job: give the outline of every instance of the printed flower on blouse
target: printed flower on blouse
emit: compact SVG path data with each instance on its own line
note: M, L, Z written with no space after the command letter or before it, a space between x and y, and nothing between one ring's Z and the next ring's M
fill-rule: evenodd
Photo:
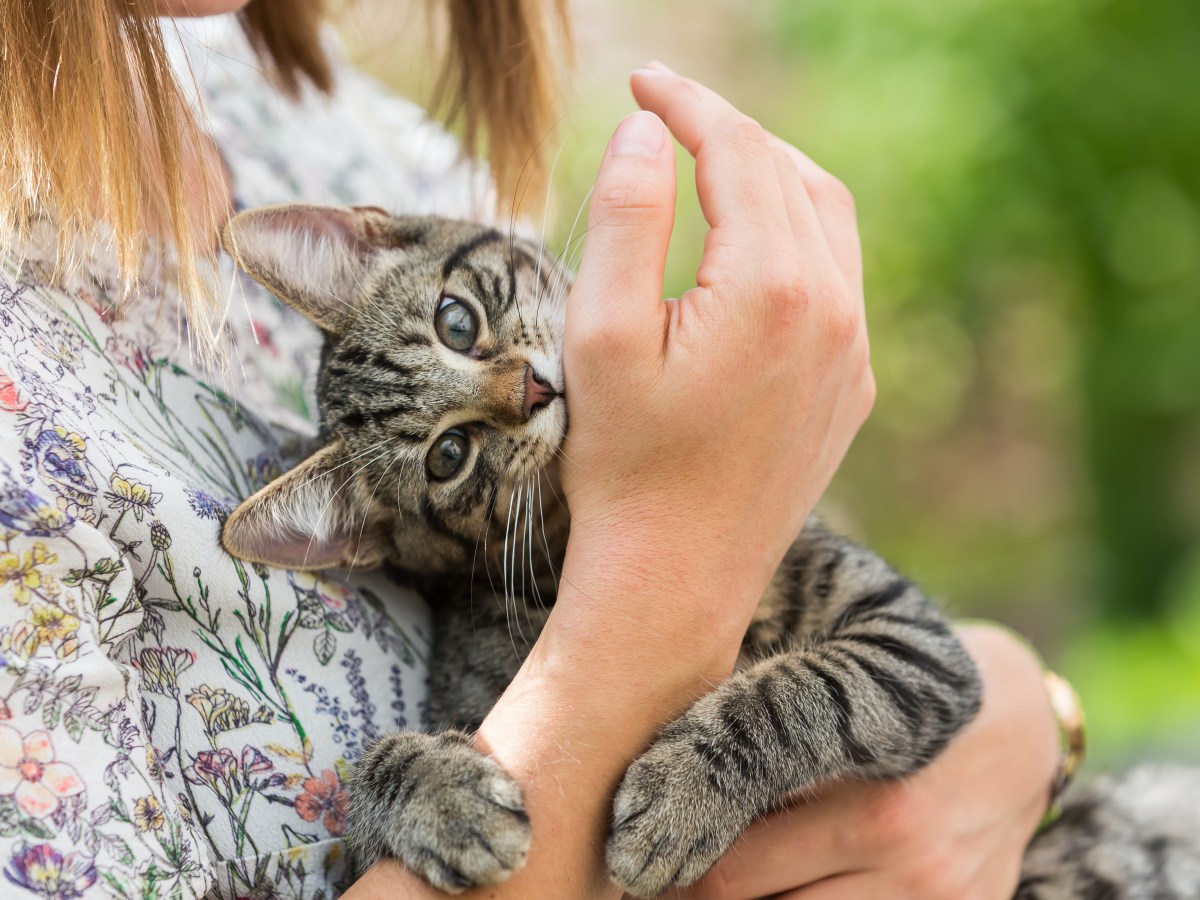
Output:
M152 796L145 796L135 799L133 819L136 828L140 831L156 831L162 828L165 823L165 817L160 804L157 799Z
M49 552L45 544L39 541L35 543L32 548L19 556L14 552L0 553L0 584L12 592L11 596L19 605L26 605L34 599L37 591L45 585L52 588L52 593L57 593L57 587L52 576L42 574L39 567L46 564L52 564L57 560L57 556Z
M0 724L0 795L12 795L18 805L26 814L37 817L45 817L56 811L62 798L78 795L86 789L74 767L57 761L49 733L38 730L24 737L13 727Z
M61 426L41 430L36 437L26 441L26 452L31 456L40 479L63 498L67 505L67 509L82 517L94 515L91 511L94 497L95 485L85 467L86 441L84 437Z
M109 501L109 506L122 512L133 511L136 520L140 522L145 512L153 510L154 505L162 499L162 494L151 490L149 486L125 479L115 473L110 478L111 491L105 492L105 496Z
M164 648L146 647L130 663L143 674L143 686L149 691L174 697L178 690L178 679L180 674L188 669L195 662L196 654L192 651L168 647Z
M77 634L80 623L78 618L59 606L48 603L37 603L31 609L29 621L35 630L39 645L53 647L58 658L65 659L72 658L78 648Z
M203 519L217 520L223 522L228 514L227 506L202 490L186 487L185 491L188 496L190 505L199 517Z
M0 526L33 537L58 537L66 533L74 524L72 518L53 505L47 503L33 493L18 487L11 487L0 492Z
M11 377L0 369L0 410L8 412L21 412L27 408L28 402L21 398Z
M19 620L10 628L0 629L0 650L11 652L24 659L33 658L42 647L49 647L58 659L66 660L73 659L79 651L78 630L81 623L76 616L56 604L39 602L33 605L27 618Z
M184 776L191 783L200 785L205 784L215 785L219 782L229 784L236 774L238 763L232 751L225 747L218 750L200 751L195 757L195 762L184 770Z
M64 856L48 844L31 845L23 844L18 847L4 873L5 877L13 884L44 897L65 900L81 897L99 878L93 860L78 852L71 852Z
M65 323L52 320L49 329L37 332L31 335L31 341L44 355L69 369L74 370L81 364L80 351L84 349L84 341L77 331Z
M294 800L294 806L297 812L304 821L312 822L323 816L323 823L330 834L334 836L341 836L345 828L345 821L349 808L349 794L334 771L326 768L320 778L311 777L304 781L304 792Z
M246 726L252 722L260 723L272 721L273 712L265 706L261 706L251 715L249 705L243 700L222 687L215 688L206 684L201 684L195 689L189 692L186 697L187 702L199 712L204 722L206 732L213 735Z
M354 597L354 590L344 584L325 577L318 572L298 571L288 571L288 578L300 604L300 625L304 628L311 628L315 625L323 624L324 617L343 618Z
M150 362L142 348L133 341L126 337L118 335L110 335L105 344L105 351L107 358L124 366L140 378L150 369Z

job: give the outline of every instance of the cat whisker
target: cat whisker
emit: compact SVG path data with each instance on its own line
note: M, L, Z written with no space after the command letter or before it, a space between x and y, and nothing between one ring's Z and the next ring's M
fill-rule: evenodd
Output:
M512 558L509 564L507 559L510 583L505 596L506 612L511 598L511 613L508 613L508 619L510 638L513 642L514 651L518 652L513 631L514 625L524 644L528 642L522 630L517 613L517 604L515 588L516 572L519 535L519 527L521 512L521 497L524 487L524 483L518 483L516 494L516 518L513 523L512 540Z
M362 546L362 542L372 502L380 484L397 461L401 458L397 453L387 465L384 470L376 481L364 509L362 520L359 531L358 541L355 548L355 552L349 567L352 571L356 564Z
M323 505L317 516L317 522L320 523L324 518L330 506L345 487L353 481L359 473L363 471L387 453L389 447L385 446L381 451L344 479L336 490L332 491L329 497ZM316 529L307 544L303 561L306 567L309 554L316 539Z
M507 616L508 596L508 551L509 531L511 523L513 503L515 498L515 491L510 491L508 510L506 518L504 541L501 550L502 572L502 588L506 612Z
M520 481L517 486L517 500L514 519L509 574L510 572L510 586L509 595L512 607L512 619L518 632L520 631L516 586L517 580L520 545L520 526L523 504L524 481Z
M591 230L591 225L587 226L576 235L576 231L584 210L588 207L594 191L594 186L587 191L578 209L567 238L558 255L559 259L563 261L564 268L568 271L577 271L584 244L583 239Z
M538 493L538 498L537 502L539 515L541 518L541 501L540 484L541 474L539 470L531 479L529 494L528 541L528 553L534 599L536 605L541 611L546 609L542 596L534 561L534 527L533 520L534 490L536 486ZM544 517L543 519L543 539L544 535Z
M550 200L554 176L563 151L564 145L560 144L559 150L556 154L547 179L546 194L544 204L541 233L539 241L539 251L535 277L535 285L538 289L538 296L535 311L535 321L540 313L541 299L540 283L542 258L545 253L546 241L546 229L549 216Z
M554 455L561 460L566 462L571 465L575 465L575 462L564 452L560 446L554 450Z
M384 437L370 445L363 450L350 456L336 465L324 470L324 473L318 473L310 477L301 483L300 487L306 487L316 480L321 478L346 466L368 454L371 453L388 442L388 438Z
M557 594L558 582L558 577L557 570L554 564L553 555L549 546L544 517L544 505L542 489L543 472L539 471L537 480L538 500L539 517L541 522L543 545L545 551L548 568L555 587L555 591Z
M499 485L493 487L487 503L477 536L473 553L471 571L475 572L477 563L479 547L482 541L484 552L484 569L488 579L489 588L495 593L495 587L492 575L492 569L487 554L487 539L495 512L496 504L499 497ZM470 597L473 605L475 579L471 578Z
M525 495L526 503L526 525L524 535L524 551L522 561L522 599L528 621L529 594L525 590L525 571L528 567L531 581L531 587L536 599L538 589L535 575L533 568L531 535L532 535L532 480L527 478Z

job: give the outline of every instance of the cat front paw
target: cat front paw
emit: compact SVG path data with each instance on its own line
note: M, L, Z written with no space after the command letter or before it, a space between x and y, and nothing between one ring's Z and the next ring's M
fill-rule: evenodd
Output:
M657 897L671 887L689 886L705 874L740 835L750 819L728 793L731 787L689 738L659 741L629 767L614 800L612 829L606 845L606 863L611 878L630 895L641 898Z
M502 882L525 864L532 834L520 787L495 761L476 750L467 736L455 731L429 735L407 732L387 736L371 746L360 762L352 784L349 839L360 871L382 857L395 857L435 887L451 893Z

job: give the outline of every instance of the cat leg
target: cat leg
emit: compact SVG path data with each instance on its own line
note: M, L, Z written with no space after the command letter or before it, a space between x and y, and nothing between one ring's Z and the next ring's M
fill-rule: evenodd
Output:
M628 770L615 798L612 831L605 851L613 879L633 896L648 897L696 881L724 854L748 823L790 795L832 777L890 777L911 773L932 759L977 712L982 689L974 665L936 608L914 587L881 565L869 578L862 573L870 569L839 547L843 562L854 571L858 590L848 592L831 588L826 577L822 613L806 619L825 623L818 634L808 633L806 649L782 652L738 672L664 729L653 744ZM809 562L828 575L829 565L819 564L823 547L807 547Z
M395 857L434 886L450 892L499 883L523 866L532 836L519 785L492 759L480 753L463 730L474 731L516 672L545 621L547 610L533 609L521 614L524 639L511 630L503 602L482 588L477 593L444 594L435 609L434 640L428 698L428 719L436 734L409 732L388 735L371 746L357 764L351 790L348 837L359 872L383 857Z
M436 734L404 732L386 736L370 746L357 766L350 788L349 841L357 870L363 871L381 858L393 857L440 890L457 893L469 888L500 883L524 865L531 838L530 824L519 785L495 761L476 750L470 737L460 732L447 731Z

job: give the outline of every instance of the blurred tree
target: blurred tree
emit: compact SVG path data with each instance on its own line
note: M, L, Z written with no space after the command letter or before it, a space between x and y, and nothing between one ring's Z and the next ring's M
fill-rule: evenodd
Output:
M1200 452L1192 423L1200 409L1200 205L1200 5L1169 0L1113 1L1079 4L1072 19L1058 23L1042 46L1020 48L1030 73L1025 97L1015 108L1021 138L1020 155L1033 163L1028 187L1045 197L1047 218L1056 223L1069 256L1078 265L1082 332L1081 387L1087 426L1085 437L1094 489L1099 568L1097 586L1106 612L1122 617L1162 613L1169 586L1196 540L1184 503L1196 500L1181 495L1185 466L1196 466Z
M872 108L866 82L891 107L863 116L887 144L871 144L877 165L894 165L914 180L898 186L852 157L844 168L867 184L859 196L899 198L901 210L883 212L889 237L866 241L879 285L909 316L924 304L951 311L977 347L985 346L1010 306L1026 300L1010 292L1031 286L1038 302L1057 305L1076 333L1049 351L1075 355L1081 434L1093 508L1083 511L1092 532L1091 583L1102 614L1120 617L1158 615L1170 599L1168 588L1200 538L1188 473L1200 454L1200 246L1200 5L1169 0L1092 0L1067 4L1038 0L970 0L950 6L935 0L867 0L851 8L831 0L778 0L765 34L774 35L782 55L797 54L823 77L816 122L840 126L836 107ZM970 376L972 398L989 403L986 364ZM1039 273L1054 273L1055 290L1038 291ZM838 135L839 167L845 159L846 128Z

